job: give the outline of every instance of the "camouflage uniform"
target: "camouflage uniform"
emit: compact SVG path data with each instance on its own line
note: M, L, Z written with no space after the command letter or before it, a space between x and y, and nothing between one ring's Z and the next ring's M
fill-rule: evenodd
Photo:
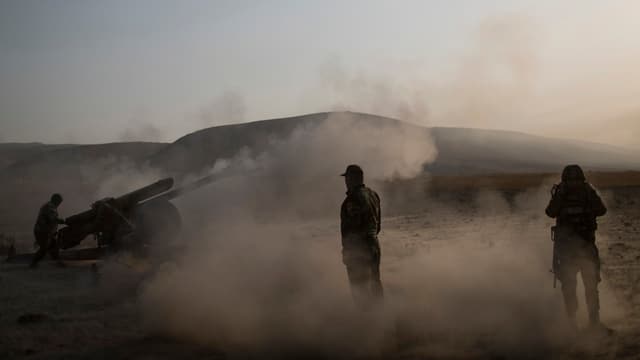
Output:
M380 231L381 214L380 209L380 199L376 192L363 185L360 185L349 190L341 208L341 229L343 252L343 262L346 266L354 300L357 305L365 308L371 305L372 301L381 300L383 296L383 290L379 269L381 253L377 235Z
M584 286L587 306L591 323L595 324L599 323L599 305L598 284L600 280L600 262L598 250L595 243L595 232L597 228L596 217L604 215L607 210L600 197L592 186L585 181L581 170L577 168L583 181L579 186L569 187L565 182L565 171L563 175L563 182L553 188L551 201L546 209L546 213L549 217L556 218L556 225L554 229L554 271L561 283L563 296L567 313L570 318L574 320L577 309L576 284L577 272L581 273Z
M58 225L65 222L59 218L56 205L53 202L49 201L40 208L34 229L34 235L39 248L32 260L31 267L36 266L37 264L46 254L48 252L54 260L58 260L58 247L56 243L55 236Z

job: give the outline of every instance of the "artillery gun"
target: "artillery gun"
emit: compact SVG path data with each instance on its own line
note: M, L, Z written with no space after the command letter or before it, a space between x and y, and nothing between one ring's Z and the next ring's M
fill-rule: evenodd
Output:
M67 249L77 246L91 234L95 237L99 247L107 247L112 251L127 250L139 251L147 246L155 244L168 245L176 239L181 229L181 218L178 210L171 200L199 188L212 182L216 177L209 175L182 187L172 189L174 182L172 178L166 178L116 198L107 198L94 202L89 210L71 216L66 219L66 226L58 230L58 243L61 249Z
M123 195L115 198L104 198L93 203L90 209L73 215L67 218L65 222L66 226L59 229L56 235L59 248L63 250L71 249L78 246L87 238L92 236L96 239L98 248L80 249L60 252L61 258L68 259L86 259L99 257L106 252L130 251L137 255L145 255L147 249L153 246L172 246L180 232L182 223L180 213L171 200L197 189L214 181L216 176L210 175L179 188L172 189L174 184L173 178L166 178ZM31 258L30 254L15 256L9 259Z

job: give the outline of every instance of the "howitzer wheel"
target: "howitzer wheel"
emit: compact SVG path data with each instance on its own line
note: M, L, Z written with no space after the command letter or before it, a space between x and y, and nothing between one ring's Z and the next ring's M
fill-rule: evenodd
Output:
M171 202L164 200L158 200L144 203L134 208L131 214L131 221L135 227L133 234L127 234L135 239L120 239L129 244L132 241L139 246L157 246L170 245L177 240L181 230L181 219L179 211Z

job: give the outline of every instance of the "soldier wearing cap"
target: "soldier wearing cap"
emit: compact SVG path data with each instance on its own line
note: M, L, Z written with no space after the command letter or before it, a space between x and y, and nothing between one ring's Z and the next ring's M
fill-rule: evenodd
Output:
M51 196L50 200L40 208L34 229L34 235L39 248L32 260L30 267L35 268L39 262L46 254L48 252L52 258L58 262L58 265L64 265L59 260L58 248L55 237L58 225L66 222L58 216L57 208L62 203L63 199L61 195L56 193Z
M553 186L551 199L546 209L546 214L557 221L553 229L554 251L554 259L553 270L556 277L561 283L562 290L566 311L572 327L576 327L575 319L577 310L576 283L577 273L580 272L585 290L587 308L592 329L606 329L600 322L598 284L600 280L600 262L598 250L595 243L595 232L597 228L596 217L605 215L607 210L596 190L588 183L582 170L578 165L569 165L564 168L561 183Z
M354 300L357 306L366 309L383 299L383 289L379 271L381 252L378 240L381 224L380 198L377 193L364 185L362 169L357 165L349 165L344 174L347 190L346 197L341 207L341 226L343 263L345 264Z

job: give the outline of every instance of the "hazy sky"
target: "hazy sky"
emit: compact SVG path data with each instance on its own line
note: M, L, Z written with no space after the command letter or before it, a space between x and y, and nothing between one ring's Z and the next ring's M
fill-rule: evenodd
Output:
M172 140L190 131L214 125L337 109L379 113L429 125L500 128L559 137L568 137L640 147L640 1L518 1L480 0L458 1L246 1L100 0L64 1L0 0L0 141L78 142L83 143L123 140Z

